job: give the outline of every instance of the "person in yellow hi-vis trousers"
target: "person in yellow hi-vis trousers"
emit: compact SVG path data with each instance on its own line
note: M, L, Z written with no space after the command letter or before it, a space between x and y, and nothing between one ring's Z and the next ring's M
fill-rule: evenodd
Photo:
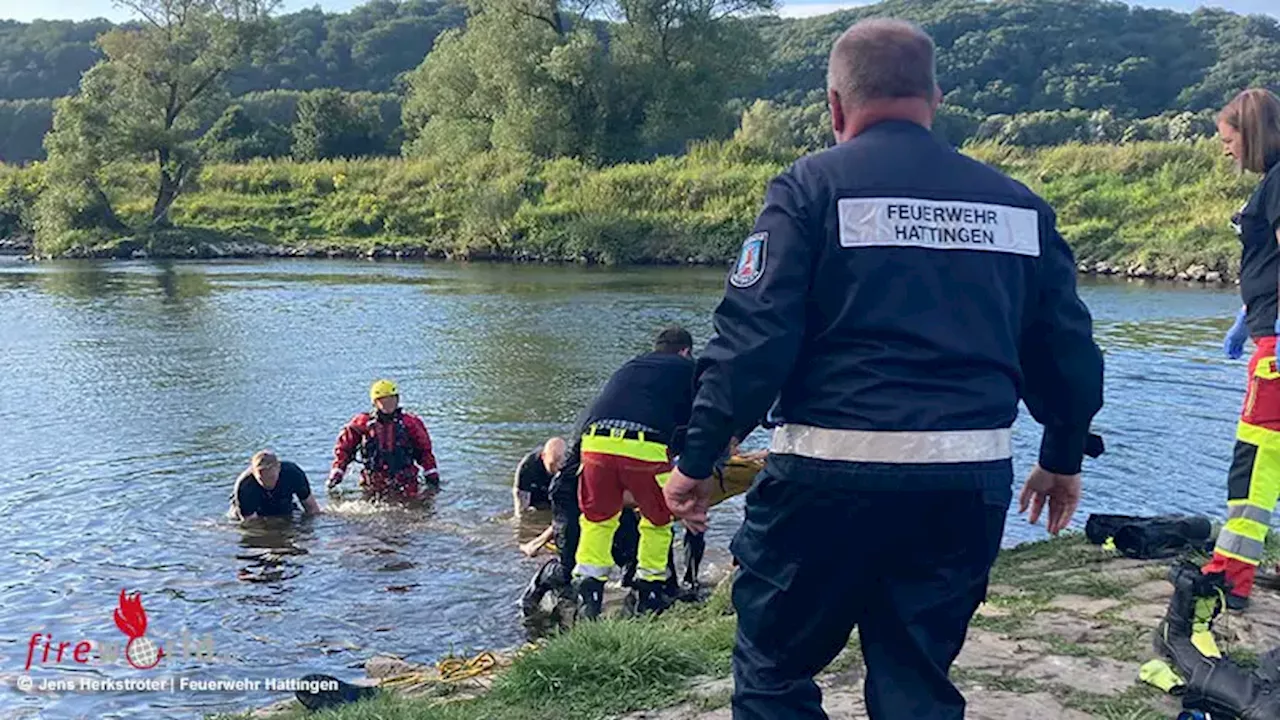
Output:
M1223 572L1230 587L1226 605L1233 610L1246 609L1263 552L1270 521L1280 493L1280 376L1276 364L1277 309L1280 304L1280 248L1280 109L1280 98L1265 89L1250 89L1239 94L1218 114L1218 131L1226 153L1235 159L1239 169L1263 174L1262 181L1231 221L1242 242L1240 289L1244 304L1223 345L1228 358L1240 358L1246 340L1252 338L1256 347L1248 367L1248 386L1239 421L1233 460L1228 478L1228 519L1218 538L1212 560L1202 568L1205 573Z
M1255 340L1256 349L1249 363L1248 386L1238 427L1233 459L1228 476L1228 518L1218 537L1212 560L1202 568L1207 573L1224 572L1229 589L1227 600L1228 609L1239 610L1247 608L1258 566L1262 560L1271 517L1280 495L1280 374L1277 370L1276 336L1267 336Z
M677 436L691 413L694 378L691 335L680 327L665 329L655 340L654 351L632 359L615 372L589 408L582 424L580 452L581 475L578 488L580 534L573 573L582 618L598 617L602 606L604 586L614 566L612 547L624 502L624 493L631 496L640 514L635 590L637 594L636 609L641 613L662 611L667 603L663 588L668 578L673 519L664 499L661 486L670 473L678 447Z

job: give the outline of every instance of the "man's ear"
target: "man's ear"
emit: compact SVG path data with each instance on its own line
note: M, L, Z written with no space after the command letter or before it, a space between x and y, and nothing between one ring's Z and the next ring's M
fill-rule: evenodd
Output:
M844 131L847 121L842 105L840 97L835 89L828 89L828 104L831 116L832 130L838 141Z
M932 101L932 110L936 111L938 107L942 104L943 96L940 86L935 83L933 100Z

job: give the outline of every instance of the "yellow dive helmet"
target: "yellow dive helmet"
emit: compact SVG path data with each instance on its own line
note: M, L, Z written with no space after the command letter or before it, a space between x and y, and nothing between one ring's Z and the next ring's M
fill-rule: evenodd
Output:
M373 383L370 390L370 395L371 401L376 401L381 398L398 395L398 388L396 384L389 380L382 379Z

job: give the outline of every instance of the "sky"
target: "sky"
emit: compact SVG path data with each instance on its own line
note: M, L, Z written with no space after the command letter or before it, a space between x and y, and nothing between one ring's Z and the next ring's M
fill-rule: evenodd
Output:
M51 19L84 19L102 17L117 21L128 19L128 14L119 10L111 0L55 0L43 3L26 0L0 0L0 18L28 21L38 18ZM1237 12L1269 14L1280 18L1280 2L1272 0L1147 0L1137 4L1187 11L1203 6L1220 7ZM782 6L779 12L785 16L810 16L870 3L864 0L778 0ZM361 0L284 0L283 11L293 11L317 5L332 11L343 11L360 4Z

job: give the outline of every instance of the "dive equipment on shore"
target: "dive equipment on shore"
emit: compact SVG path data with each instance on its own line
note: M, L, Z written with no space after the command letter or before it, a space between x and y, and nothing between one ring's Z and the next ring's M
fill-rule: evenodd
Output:
M1183 683L1171 685L1169 692L1181 696L1184 711L1196 711L1213 720L1277 720L1280 716L1280 648L1267 653L1260 659L1260 666L1256 671L1243 667L1220 651L1212 633L1213 623L1226 607L1225 573L1203 573L1195 563L1185 560L1171 567L1169 578L1175 589L1165 616L1158 626L1154 643L1156 651L1166 658ZM1143 667L1142 680L1155 684L1160 674L1155 664L1149 663Z
M1199 516L1167 515L1148 517L1102 514L1091 514L1086 523L1085 532L1088 541L1096 545L1105 545L1110 541L1114 544L1114 548L1127 557L1138 559L1155 559L1172 557L1186 551L1207 550L1213 533L1212 523L1207 518Z

